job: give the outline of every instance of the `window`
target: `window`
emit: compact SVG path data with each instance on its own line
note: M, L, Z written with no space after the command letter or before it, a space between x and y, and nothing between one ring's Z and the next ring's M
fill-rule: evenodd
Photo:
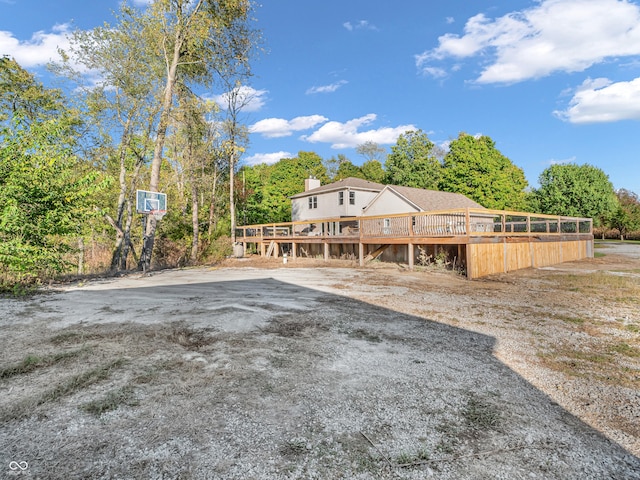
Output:
M312 196L308 198L309 205L309 209L316 209L317 207L317 196Z
M355 205L355 193L354 191L350 191L349 194L349 204L351 205Z
M338 205L343 205L344 203L344 192L338 192Z

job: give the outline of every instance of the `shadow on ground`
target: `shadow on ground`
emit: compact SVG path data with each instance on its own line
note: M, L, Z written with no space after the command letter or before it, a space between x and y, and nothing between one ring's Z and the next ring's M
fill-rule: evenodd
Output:
M29 301L6 301L0 332L7 346L0 358L0 472L7 478L191 478L195 479L354 478L468 478L621 479L640 478L640 460L562 409L493 356L494 338L272 278L247 278L122 289L109 284L38 297ZM11 462L29 462L26 471L10 470Z

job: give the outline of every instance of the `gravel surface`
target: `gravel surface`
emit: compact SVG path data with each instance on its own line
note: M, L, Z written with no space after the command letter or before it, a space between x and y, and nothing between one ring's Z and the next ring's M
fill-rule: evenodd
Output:
M640 289L640 246L627 255L609 249L604 258L561 265L555 270L528 270L471 282L448 272L431 269L409 272L398 266L377 264L361 270L340 263L239 261L217 268L177 270L62 286L28 299L2 299L0 305L0 477L15 478L354 479L532 479L640 479L640 301L634 296ZM604 272L625 273L624 284L599 283Z

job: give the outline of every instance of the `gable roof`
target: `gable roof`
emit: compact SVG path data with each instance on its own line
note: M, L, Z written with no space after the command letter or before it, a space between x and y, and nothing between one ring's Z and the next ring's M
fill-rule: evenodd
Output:
M484 209L484 207L476 202L461 194L455 193L432 190L428 190L403 186L389 185L388 188L396 192L410 202L417 206L420 210L424 211L443 210L455 208L477 208Z
M354 177L350 177L325 185L291 196L292 199L334 191L347 189L362 190L374 192L379 192L384 189L385 185Z

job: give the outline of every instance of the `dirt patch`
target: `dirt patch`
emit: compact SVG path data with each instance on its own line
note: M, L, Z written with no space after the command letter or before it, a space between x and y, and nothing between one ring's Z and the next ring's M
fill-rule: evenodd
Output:
M59 478L154 478L233 479L322 478L558 478L640 478L640 274L640 260L611 253L603 257L542 270L528 270L472 282L439 270L409 272L402 266L376 264L363 270L341 262L242 260L214 269L177 270L69 286L26 300L2 299L0 329L4 347L0 353L0 471L4 477Z

